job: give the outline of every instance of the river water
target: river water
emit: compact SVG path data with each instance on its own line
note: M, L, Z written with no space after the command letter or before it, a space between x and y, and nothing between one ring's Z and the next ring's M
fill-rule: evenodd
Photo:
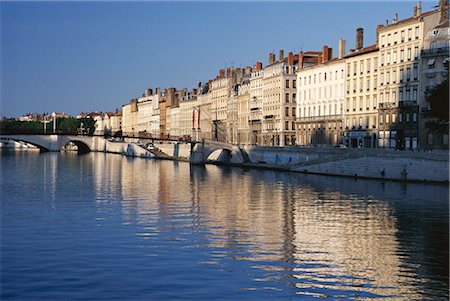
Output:
M192 167L188 163L131 158L111 154L95 153L80 155L69 153L3 152L1 157L1 300L379 300L447 300L449 287L449 193L447 185L408 184L212 166Z

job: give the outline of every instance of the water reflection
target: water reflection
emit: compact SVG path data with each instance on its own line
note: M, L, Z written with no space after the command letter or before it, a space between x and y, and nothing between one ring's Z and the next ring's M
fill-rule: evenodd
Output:
M44 185L57 203L65 193L59 189L69 170L79 182L73 184L80 189L80 196L95 198L95 221L98 228L107 228L118 223L124 228L111 234L116 241L109 243L123 252L128 246L119 245L118 238L129 237L129 230L138 240L134 254L123 254L132 257L145 256L142 273L155 272L152 285L173 284L179 285L194 273L198 283L189 283L190 290L204 290L207 286L215 287L223 281L228 281L227 292L234 285L236 295L228 294L227 298L238 299L243 297L242 292L248 292L244 299L291 299L298 295L307 299L316 297L333 300L384 298L391 300L444 300L448 298L448 186L396 183L229 168L221 168L214 166L198 167L183 163L126 158L118 155L92 154L82 156L40 154L45 157L42 174ZM150 284L134 287L145 291ZM30 158L30 169L34 168ZM191 292L194 299L199 296Z

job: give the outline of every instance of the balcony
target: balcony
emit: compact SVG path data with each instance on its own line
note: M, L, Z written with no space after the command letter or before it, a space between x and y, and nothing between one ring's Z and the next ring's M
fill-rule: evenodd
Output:
M425 57L433 56L439 54L444 54L444 55L449 53L450 47L440 47L442 48L437 48L422 50L421 53L422 56Z
M343 115L339 114L337 115L332 115L320 116L302 117L298 117L296 120L296 122L300 123L304 122L321 121L340 121L343 119Z
M399 101L399 107L412 107L417 106L417 102L415 101L409 100L411 101Z

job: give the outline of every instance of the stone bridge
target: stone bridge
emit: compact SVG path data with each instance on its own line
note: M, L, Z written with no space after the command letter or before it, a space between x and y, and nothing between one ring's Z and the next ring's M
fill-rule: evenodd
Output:
M191 164L203 164L215 162L219 162L233 164L241 164L245 162L249 162L249 158L245 151L237 146L227 143L210 140L194 141L182 141L165 143L165 147L159 146L159 151L157 152L138 146L139 138L125 138L122 142L110 141L103 136L87 135L64 135L60 134L36 135L0 135L0 139L5 139L28 143L37 147L42 151L59 151L70 142L74 143L78 148L78 153L86 153L90 151L116 153L140 157L152 157L177 160L181 158L179 151L182 145L190 144L183 159L188 159ZM219 154L214 161L210 157L215 152Z

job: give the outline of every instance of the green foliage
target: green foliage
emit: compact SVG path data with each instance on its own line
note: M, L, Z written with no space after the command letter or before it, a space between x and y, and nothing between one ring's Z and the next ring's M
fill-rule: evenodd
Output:
M44 133L44 127L43 123L36 121L19 121L12 119L4 119L0 121L0 133L3 134L40 134ZM47 123L47 128L48 132L51 127Z
M20 121L13 119L4 119L0 121L0 134L44 134L44 124L39 121ZM91 118L83 118L79 119L71 117L69 118L57 118L57 133L64 134L76 134L81 133L80 128L83 123L83 134L92 134L95 130L95 121ZM52 133L53 129L53 122L49 122L46 126L46 133Z
M427 97L427 101L428 101L431 107L430 116L436 120L427 122L426 127L434 131L443 132L448 132L449 116L449 82L448 78L434 88Z

